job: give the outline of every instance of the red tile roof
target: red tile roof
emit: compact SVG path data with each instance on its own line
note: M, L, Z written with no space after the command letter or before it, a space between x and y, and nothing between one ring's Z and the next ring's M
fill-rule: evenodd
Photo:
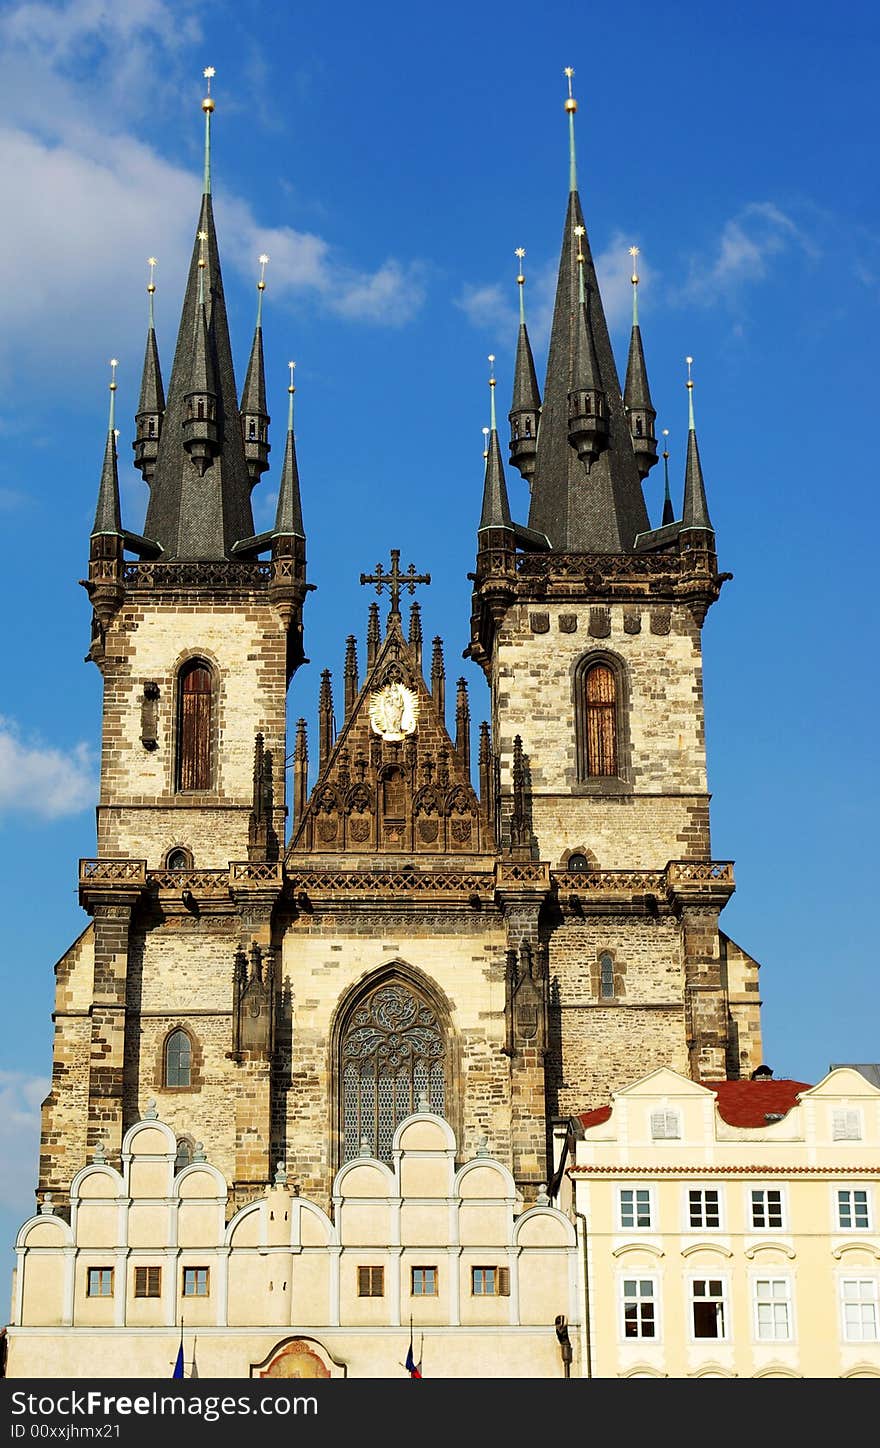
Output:
M716 1094L720 1116L728 1124L741 1127L759 1127L767 1124L767 1114L785 1116L796 1104L799 1094L810 1089L810 1083L786 1079L761 1078L733 1081L709 1081L700 1083ZM611 1115L611 1105L605 1105L578 1115L577 1119L586 1130L607 1121Z

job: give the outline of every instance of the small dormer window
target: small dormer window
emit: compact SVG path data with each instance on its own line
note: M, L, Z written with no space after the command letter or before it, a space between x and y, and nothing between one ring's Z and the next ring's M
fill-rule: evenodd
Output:
M861 1141L861 1123L860 1114L857 1110L845 1109L835 1109L832 1115L832 1140L837 1141Z
M652 1139L681 1139L681 1133L679 1113L673 1110L661 1109L651 1113L650 1123Z

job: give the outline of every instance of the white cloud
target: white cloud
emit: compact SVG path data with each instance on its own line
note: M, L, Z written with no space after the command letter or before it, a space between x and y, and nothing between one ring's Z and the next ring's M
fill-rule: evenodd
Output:
M12 1071L0 1071L0 1158L3 1162L3 1171L0 1175L0 1206L17 1214L23 1221L34 1209L33 1193L37 1179L40 1126L40 1105L47 1093L49 1084L45 1078Z
M0 814L26 813L49 820L80 812L94 803L97 790L91 751L85 743L78 744L66 753L37 739L24 740L15 722L0 715Z
M768 276L773 259L795 247L814 259L819 254L815 244L790 217L772 201L749 202L725 223L707 261L692 259L688 281L682 291L683 300L710 303L720 295L736 293L744 284L760 282Z

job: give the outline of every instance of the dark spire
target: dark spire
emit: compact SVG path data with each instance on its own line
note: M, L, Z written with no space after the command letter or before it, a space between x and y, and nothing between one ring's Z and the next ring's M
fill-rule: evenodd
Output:
M114 357L110 364L111 368L109 420L95 516L91 537L102 535L118 536L121 540L123 535L120 503L116 447L115 416L116 370L118 363Z
M455 748L459 758L466 772L470 772L470 713L466 679L462 677L457 680L456 713L456 725Z
M412 602L410 609L408 642L419 667L421 669L423 640L420 605L417 600Z
M371 670L375 663L381 644L381 633L378 603L374 600L369 604L367 629L366 652L367 671Z
M540 421L541 401L525 317L524 300L525 277L521 265L526 251L520 247L515 253L520 263L517 279L519 294L520 321L517 346L512 403L509 418L511 428L510 445L510 461L529 483L534 473L538 430Z
M254 336L241 401L240 410L246 462L252 487L256 484L269 465L268 458L270 447L268 440L268 427L270 419L267 409L262 332L262 306L265 287L265 268L270 258L265 253L259 257L261 271L258 283L258 306Z
M276 537L282 536L305 537L304 530L294 430L294 375L295 363L291 361L288 365L290 370L287 440L279 490L274 532Z
M669 429L663 429L664 448L663 452L665 487L661 526L667 526L675 521L674 510L671 498L668 464L669 457L668 444Z
M205 299L204 274L207 263L204 249L208 234L201 230L197 235L200 244L198 305L195 316L190 375L188 390L184 393L183 446L202 477L217 450L218 439L216 382Z
M602 387L599 366L592 329L591 296L585 291L584 274L585 257L580 245L586 229L578 225L574 230L578 240L578 308L575 320L570 390L568 395L569 413L568 439L588 472L608 444L607 395Z
M335 739L335 722L333 708L331 673L329 669L322 670L319 697L319 771L323 771L332 750Z
M355 635L349 635L346 641L346 648L344 666L344 715L346 722L349 719L358 693L358 669L356 643Z
M149 304L149 319L139 403L136 419L136 438L132 445L135 453L134 464L140 471L145 482L149 485L154 474L165 407L165 398L154 325L155 268L157 264L156 257L150 257L148 263L150 270L148 286Z
M657 461L657 443L654 427L656 412L652 404L638 318L638 282L637 260L640 248L634 246L629 249L633 260L631 280L633 288L633 320L624 394L624 401L640 476L643 481Z
M489 359L491 369L489 382L490 392L491 422L484 480L482 511L478 532L487 528L511 528L511 517L503 465L497 432L495 402L494 355L490 354Z
M709 516L694 420L693 395L693 382L690 372L693 358L687 357L688 377L687 383L689 411L689 426L682 520L682 532L689 530L700 530L706 533L713 533Z
M205 180L195 243L190 267L144 531L162 546L165 559L217 560L231 556L234 542L254 536L250 498L250 480L246 465L210 189L210 124L214 103L209 94L202 103L206 121ZM189 456L184 437L189 400L197 405L191 434L199 433L198 422L210 423L215 437L195 441L202 454L210 443L202 474ZM214 419L197 417L199 394L193 387L193 379L212 383L215 400Z
M442 723L445 719L445 669L441 636L434 636L432 650L431 683L431 692L437 714Z
M554 550L574 552L629 552L637 534L650 528L640 481L587 235L577 236L574 228L584 225L577 185L573 138L576 103L571 95L566 103L570 130L570 194L564 228L536 458L529 526L547 535ZM579 320L578 249L583 253L584 290L590 304L590 326L598 368L597 381L607 400L608 443L587 474L569 440L569 394L572 390L576 324Z
M307 727L305 719L301 718L297 721L293 759L293 823L297 826L302 822L307 795L308 758Z

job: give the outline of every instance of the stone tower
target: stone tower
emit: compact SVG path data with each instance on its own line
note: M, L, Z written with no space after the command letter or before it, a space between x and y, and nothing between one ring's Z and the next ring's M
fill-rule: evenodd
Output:
M143 537L122 528L116 458L115 383L86 583L93 614L90 655L104 679L103 735L96 858L80 861L80 899L92 922L58 964L53 1083L43 1111L40 1189L62 1196L90 1153L117 1163L126 1131L154 1109L176 1136L181 1165L203 1150L229 1183L229 1211L261 1194L278 1170L328 1210L338 1168L360 1154L390 1163L396 1125L424 1105L450 1123L462 1161L487 1152L507 1166L526 1202L549 1180L551 1124L662 1065L704 1081L747 1074L761 1061L756 964L720 931L717 917L733 888L732 865L711 858L701 683L701 625L721 586L692 413L682 514L652 530L641 487L656 459L655 419L637 316L622 396L577 193L571 96L571 181L543 401L522 308L511 413L510 457L532 486L528 526L513 522L495 416L494 375L468 653L489 681L490 713L471 761L469 685L461 677L449 715L442 639L425 659L417 587L431 583L392 548L390 564L360 578L382 598L368 607L363 672L354 633L347 640L338 727L330 670L322 670L311 775L306 721L296 725L290 814L285 797L286 688L304 657L305 539L293 426L293 369L275 528L255 536L250 497L269 465L269 419L263 363L262 294L243 392L237 395L210 190L211 96L205 97L205 183L167 396L151 312L134 442L135 461L151 491Z

